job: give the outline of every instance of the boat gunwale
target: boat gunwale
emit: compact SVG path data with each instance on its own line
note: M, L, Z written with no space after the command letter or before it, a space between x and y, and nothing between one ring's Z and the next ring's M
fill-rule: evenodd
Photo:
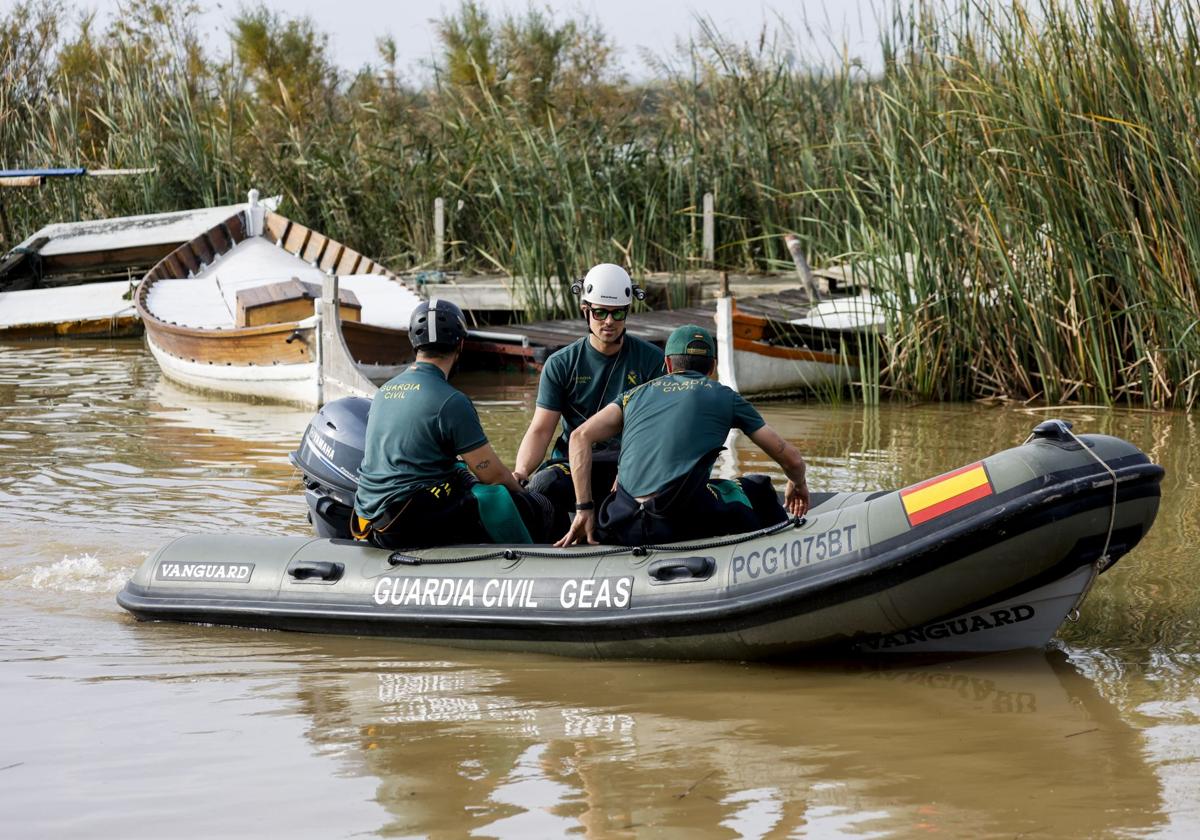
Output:
M311 332L311 328L301 328L298 320L250 327L191 327L165 320L150 309L148 303L149 291L158 280L193 278L177 276L181 273L172 263L194 273L210 265L215 258L227 253L242 242L254 238L262 238L327 274L331 274L347 259L351 261L348 273L378 275L393 281L403 288L408 288L400 277L376 261L332 238L319 233L278 213L264 209L263 231L260 235L248 234L245 215L249 210L243 209L177 247L159 261L142 277L133 296L138 315L149 331L197 339L220 339L224 341L295 331ZM342 322L343 332L358 330L385 335L405 332L397 328L354 322ZM324 242L313 261L302 256L313 236L321 236ZM331 247L336 257L329 267L325 267ZM289 245L298 237L299 246ZM197 247L206 253L197 253Z

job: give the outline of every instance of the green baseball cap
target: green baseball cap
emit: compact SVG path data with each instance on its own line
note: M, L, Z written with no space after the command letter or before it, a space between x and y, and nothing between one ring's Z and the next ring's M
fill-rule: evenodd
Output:
M676 328L670 335L665 346L665 355L687 355L704 356L715 359L717 355L716 345L710 331L698 325L690 324Z

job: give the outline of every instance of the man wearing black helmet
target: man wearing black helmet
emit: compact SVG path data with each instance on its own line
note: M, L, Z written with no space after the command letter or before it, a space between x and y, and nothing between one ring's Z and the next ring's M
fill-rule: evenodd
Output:
M634 297L643 294L634 288L628 273L616 264L602 263L592 268L579 285L582 312L587 322L588 335L555 352L546 361L540 379L534 415L520 445L513 474L520 480L529 479L529 487L549 497L559 515L559 532L567 528L576 500L571 480L568 443L572 431L625 391L664 374L662 350L626 332L626 322ZM620 435L597 444L592 475L593 498L603 498L614 484ZM561 422L561 429L548 462L538 469Z
M548 506L524 492L488 441L471 400L447 382L460 353L468 331L460 308L448 301L434 299L420 304L411 316L409 336L416 351L416 361L380 388L370 408L352 527L355 536L387 549L485 542L530 542L543 540Z

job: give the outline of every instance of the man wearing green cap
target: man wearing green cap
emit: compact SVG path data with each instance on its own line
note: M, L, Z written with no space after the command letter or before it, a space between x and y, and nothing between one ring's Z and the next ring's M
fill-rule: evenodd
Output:
M665 348L667 374L624 393L574 431L570 439L570 464L577 500L577 512L569 532L556 545L596 541L597 531L609 542L637 545L750 531L787 518L765 476L747 476L736 482L711 482L710 471L731 428L738 428L780 465L788 479L784 502L787 512L800 517L810 506L805 463L798 450L764 422L759 413L734 390L711 380L716 361L716 345L709 331L697 325L685 325L672 332ZM592 444L621 433L623 444L618 465L617 490L600 504L591 495Z

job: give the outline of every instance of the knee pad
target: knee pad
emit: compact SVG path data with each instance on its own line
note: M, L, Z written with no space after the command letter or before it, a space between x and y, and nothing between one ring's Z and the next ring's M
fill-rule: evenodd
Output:
M550 508L550 524L547 529L547 542L567 532L574 515L575 494L570 472L566 464L553 464L536 472L530 479L526 487L526 491L543 499Z
M527 490L549 496L552 500L565 491L570 493L573 499L573 486L569 469L566 464L552 464L537 471L530 477L526 487Z
M534 542L549 542L555 530L556 511L549 498L540 492L527 490L524 495L527 500L532 522L526 523Z
M748 474L738 479L763 527L787 520L787 514L769 476L762 474Z

